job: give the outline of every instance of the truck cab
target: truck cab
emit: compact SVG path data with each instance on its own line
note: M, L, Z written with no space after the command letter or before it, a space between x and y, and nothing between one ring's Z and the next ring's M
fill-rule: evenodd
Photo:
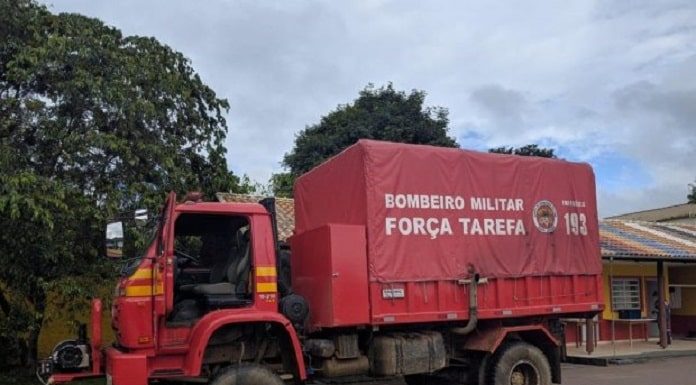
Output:
M107 350L108 362L117 365L120 356L131 358L134 353L148 358L141 361L145 379L150 378L179 376L183 378L209 377L230 361L242 361L252 357L257 363L262 360L278 365L281 373L285 360L286 378L301 378L303 373L297 370L302 361L296 333L290 321L278 312L279 300L276 260L276 242L270 213L262 204L204 202L188 198L177 204L175 195L171 193L159 221L159 231L143 256L125 271L119 283L112 311L118 345ZM133 379L121 380L122 371L112 370L113 382L134 384ZM281 356L281 347L286 347L286 357ZM229 348L243 346L243 351Z
M174 204L162 218L161 227L145 254L125 268L119 281L114 306L114 325L121 346L136 349L173 345L167 334L167 329L177 329L180 340L182 331L193 326L206 314L219 309L244 309L248 311L277 311L277 295L275 249L268 212L259 204L235 204L186 201L181 204ZM148 336L141 325L121 321L123 316L130 319L137 314L143 325L153 325ZM141 311L145 308L153 309L147 315Z
M280 298L277 281L276 246L271 213L260 203L228 203L206 202L187 196L183 202L177 202L175 193L170 193L159 216L152 223L152 236L141 254L126 261L114 293L111 325L115 332L116 342L101 353L99 345L83 351L92 353L91 371L79 371L79 366L50 378L54 382L63 382L84 376L99 375L104 360L107 378L114 385L148 384L148 380L161 378L199 381L211 378L231 362L249 361L271 365L285 379L303 380L305 372L296 331L291 321L278 312ZM128 237L123 220L107 225L107 256L124 257L124 238ZM92 340L101 333L96 322L92 327ZM59 369L71 369L68 362L55 362Z

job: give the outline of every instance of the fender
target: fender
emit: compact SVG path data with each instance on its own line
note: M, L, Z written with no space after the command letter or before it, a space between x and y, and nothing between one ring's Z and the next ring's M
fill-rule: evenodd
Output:
M296 366L297 372L301 380L306 380L307 376L302 354L302 349L296 332L290 321L280 314L275 312L265 311L256 311L248 309L243 309L233 310L228 309L211 312L198 321L192 332L190 342L190 347L186 357L187 373L192 376L199 376L200 374L203 356L209 340L214 332L223 326L234 324L267 322L279 325L285 330L292 345Z
M502 326L483 329L471 334L464 344L463 349L494 353L502 343L507 335L512 333L527 334L534 334L539 338L538 342L544 344L550 344L557 347L560 346L560 342L550 333L544 325L538 324L504 327Z

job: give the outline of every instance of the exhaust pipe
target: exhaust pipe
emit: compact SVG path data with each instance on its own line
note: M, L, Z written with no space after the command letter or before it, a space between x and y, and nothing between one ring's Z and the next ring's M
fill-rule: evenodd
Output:
M478 321L478 303L477 290L478 284L487 281L487 279L481 279L478 273L476 273L473 267L470 266L471 278L458 281L459 284L469 284L469 314L468 323L463 327L456 327L449 330L454 334L463 335L471 333L476 328Z

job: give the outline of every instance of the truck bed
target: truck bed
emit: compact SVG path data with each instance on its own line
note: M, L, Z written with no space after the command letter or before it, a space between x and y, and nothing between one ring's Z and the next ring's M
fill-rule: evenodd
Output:
M601 268L594 176L590 165L559 160L481 153L463 150L362 140L298 179L295 186L295 235L291 238L293 287L296 292L307 297L311 308L310 323L316 328L354 325L467 320L468 314L468 280L474 272L485 279L478 289L480 319L597 312L602 305ZM351 309L350 314L338 315L346 308Z

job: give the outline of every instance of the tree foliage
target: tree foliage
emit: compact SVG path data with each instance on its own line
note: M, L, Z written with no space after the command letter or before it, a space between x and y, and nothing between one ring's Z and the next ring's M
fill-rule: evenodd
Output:
M120 211L144 207L156 210L166 191L203 190L209 198L217 191L237 190L240 181L226 167L224 141L227 129L224 116L229 104L204 84L183 55L149 37L127 36L98 20L75 14L54 14L31 0L0 0L0 227L0 318L0 339L17 338L26 346L28 362L35 358L36 339L42 323L47 289L59 289L64 277L94 274L101 277L108 271L97 257L101 254L103 225L106 219Z
M307 171L361 139L374 139L417 144L426 144L449 147L458 147L456 141L448 136L448 111L440 107L425 107L424 103L426 95L425 91L413 90L409 93L393 89L392 83L379 88L369 85L359 93L359 97L351 103L342 105L322 118L319 123L307 127L297 135L293 149L284 156L283 164L290 172L273 175L271 183L276 194L288 196L292 194L292 185L296 177Z
M292 197L293 193L293 186L295 178L291 173L287 172L273 173L269 182L270 189L274 196L281 197Z
M556 158L556 155L554 153L554 149L540 147L535 144L530 144L520 147L516 148L512 147L501 147L489 149L489 153L495 153L516 155L523 156L533 156L549 158Z
M688 202L691 203L696 203L696 180L694 183L690 184L689 185L690 192L687 196Z

